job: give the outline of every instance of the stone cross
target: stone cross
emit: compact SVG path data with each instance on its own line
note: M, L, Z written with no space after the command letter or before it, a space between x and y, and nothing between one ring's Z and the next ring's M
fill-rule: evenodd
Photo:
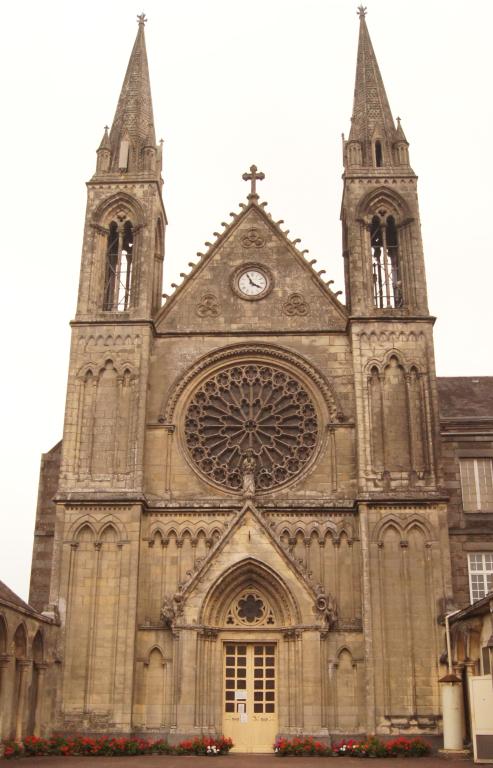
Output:
M245 172L242 176L243 180L251 182L251 190L248 196L249 198L254 197L258 197L256 190L256 184L257 180L262 180L265 178L265 174L262 172L257 173L257 167L253 164L250 168L250 173Z
M367 8L362 5L360 5L357 10L358 16L359 14L360 19L364 19L366 15L367 11Z
M147 20L146 16L144 12L143 12L139 15L137 15L137 18L139 26L144 26Z

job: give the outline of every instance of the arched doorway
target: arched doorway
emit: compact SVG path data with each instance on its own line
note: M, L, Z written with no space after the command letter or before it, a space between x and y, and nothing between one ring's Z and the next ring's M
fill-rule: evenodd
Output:
M226 571L213 585L203 604L201 624L206 627L203 644L203 669L216 670L216 681L204 679L200 683L206 698L216 688L216 722L221 724L224 735L232 737L237 752L270 752L279 728L281 710L286 708L287 691L282 682L280 671L288 663L285 637L292 627L300 622L299 610L293 596L279 576L265 564L252 558L247 558Z

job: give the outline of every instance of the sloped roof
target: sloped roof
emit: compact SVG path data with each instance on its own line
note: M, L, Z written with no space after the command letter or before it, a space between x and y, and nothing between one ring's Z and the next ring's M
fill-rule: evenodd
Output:
M6 602L30 612L36 613L36 611L24 601L5 584L4 582L0 581L0 603Z
M438 377L437 382L439 398L439 411L441 419L493 419L493 377Z

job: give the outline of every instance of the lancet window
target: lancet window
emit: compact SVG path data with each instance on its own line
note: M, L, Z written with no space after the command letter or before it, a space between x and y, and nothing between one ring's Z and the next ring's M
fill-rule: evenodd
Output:
M132 296L134 231L131 221L127 220L121 222L111 221L107 242L104 292L104 310L111 311L123 311L130 308Z
M375 162L377 167L381 167L383 164L383 157L382 144L380 140L375 141Z
M372 261L373 298L375 306L379 308L397 308L403 305L402 285L400 272L398 238L397 228L394 217L383 215L374 215L372 220L370 230Z

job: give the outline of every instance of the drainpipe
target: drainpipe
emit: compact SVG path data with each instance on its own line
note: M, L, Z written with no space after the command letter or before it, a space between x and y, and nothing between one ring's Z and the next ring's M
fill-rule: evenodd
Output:
M452 654L449 621L450 617L460 612L460 610L456 610L449 613L445 616L445 622L448 668L448 674L440 679L442 699L444 751L463 751L463 716L461 704L462 700L461 682L460 678L455 675L452 664Z

